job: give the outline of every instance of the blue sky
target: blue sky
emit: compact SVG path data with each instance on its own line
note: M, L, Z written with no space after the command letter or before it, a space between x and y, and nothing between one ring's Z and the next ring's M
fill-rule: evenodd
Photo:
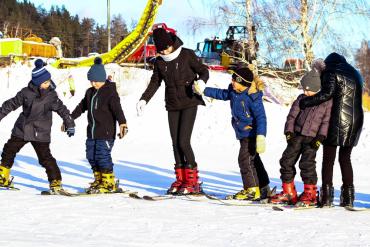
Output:
M179 35L184 42L186 47L195 49L197 42L202 41L206 38L210 38L217 36L221 38L225 37L226 29L218 29L213 27L203 28L200 33L193 35L187 26L187 19L196 18L209 19L212 15L212 6L219 1L213 0L163 0L163 3L159 10L156 22L165 22L168 26L176 29ZM29 0L37 6L41 6L48 10L52 5L65 6L68 11L73 15L78 14L80 18L86 17L93 18L100 24L106 24L106 0ZM139 19L148 0L111 0L111 16L121 14L130 28L131 21ZM363 23L363 25L358 27L358 32L354 33L348 31L341 37L344 41L352 46L359 47L363 38L370 40L370 32L365 31L369 29L370 23ZM319 57L325 57L328 53L327 48L319 46L315 48L315 55ZM346 20L342 20L332 24L343 30L348 29Z
M196 43L210 37L217 35L223 37L226 30L218 30L214 29L210 30L203 30L201 36L194 37L192 34L190 34L186 25L186 20L195 17L202 18L210 16L210 10L207 6L207 4L211 4L212 0L164 0L162 5L159 10L156 23L165 22L170 27L175 28L187 47L195 49ZM41 5L48 11L52 5L65 6L68 11L73 15L78 14L80 18L85 17L94 18L99 23L105 25L107 20L106 9L106 0L90 0L86 1L76 0L29 0L37 6ZM148 0L111 0L111 16L121 14L126 21L129 27L132 20L139 20Z

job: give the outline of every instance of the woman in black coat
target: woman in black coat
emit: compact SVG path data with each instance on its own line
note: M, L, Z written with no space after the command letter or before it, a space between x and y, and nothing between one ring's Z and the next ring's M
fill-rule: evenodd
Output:
M173 147L174 155L176 161L175 166L176 181L171 186L167 192L171 194L179 194L199 193L201 190L198 180L198 172L197 165L190 141L193 128L196 116L198 105L204 105L204 102L200 96L193 93L192 86L195 80L206 82L210 76L207 67L201 63L200 59L195 55L194 51L182 47L182 42L176 35L168 33L165 29L158 28L153 31L153 37L157 51L159 54L154 64L154 68L150 83L137 104L138 115L141 115L144 108L160 86L163 80L165 83L165 101Z
M329 126L328 136L324 143L322 171L322 187L320 200L321 206L332 206L334 191L332 183L333 169L336 153L337 146L339 146L339 159L342 175L341 199L340 206L353 206L354 196L353 173L351 161L351 154L353 147L357 145L361 133L363 122L362 96L363 80L358 71L348 63L344 57L336 53L331 53L325 60L325 67L321 75L321 81L322 87L320 92L314 96L301 100L300 105L302 109L319 104L332 98L333 104Z

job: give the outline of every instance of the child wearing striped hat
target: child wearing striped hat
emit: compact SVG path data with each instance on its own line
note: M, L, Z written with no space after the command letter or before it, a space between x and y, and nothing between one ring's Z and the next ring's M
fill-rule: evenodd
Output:
M0 108L0 121L11 112L22 106L23 110L16 121L10 138L4 146L1 156L0 173L0 187L12 187L12 179L10 176L10 171L13 165L16 155L24 145L30 142L35 150L39 161L40 165L45 168L50 187L50 194L64 194L65 192L62 187L61 182L62 179L60 170L55 159L52 155L50 149L52 118L52 112L57 112L62 119L66 128L67 135L70 137L74 135L74 121L71 117L69 111L59 98L55 90L55 85L51 79L51 74L46 70L44 62L40 59L35 60L35 67L32 71L32 79L27 86L19 91L16 96L4 102Z

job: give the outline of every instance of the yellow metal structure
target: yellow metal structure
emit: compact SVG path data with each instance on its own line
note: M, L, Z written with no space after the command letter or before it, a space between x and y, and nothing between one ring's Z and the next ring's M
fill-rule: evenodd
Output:
M139 22L135 29L124 39L118 44L110 51L99 56L103 59L103 64L110 63L122 63L138 49L142 46L145 41L155 20L159 6L162 4L162 0L148 0L147 4ZM81 60L77 60L65 58L61 58L53 64L54 67L61 68L76 67L89 66L93 65L95 57L91 57Z
M22 48L22 40L17 38L9 38L5 39L0 39L0 56L21 56L23 55Z
M57 53L55 46L54 46L50 44L42 43L31 41L24 41L23 40L22 45L23 54L27 54L28 56L45 57L49 58L52 57L56 57Z
M56 49L53 45L42 42L42 39L37 37L38 36L34 36L23 40L16 38L12 38L0 39L0 57L45 57L47 58L56 57Z

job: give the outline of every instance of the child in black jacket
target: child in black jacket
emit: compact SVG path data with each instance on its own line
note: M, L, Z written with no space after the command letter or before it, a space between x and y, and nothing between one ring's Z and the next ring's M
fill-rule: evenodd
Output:
M24 145L30 142L35 150L40 163L46 170L50 187L51 194L63 194L64 191L61 185L61 173L58 167L55 159L52 155L50 149L50 137L52 121L52 111L57 112L63 120L66 127L68 136L73 136L75 131L74 128L75 125L70 113L59 98L53 87L53 83L51 80L51 74L44 68L44 63L40 58L35 61L35 67L32 72L32 79L28 86L19 91L15 97L4 102L0 109L0 121L9 113L22 106L23 110L17 120L12 131L11 137L5 145L1 156L0 175L0 187L12 187L12 182L10 178L10 170L13 164L16 155Z
M87 190L88 193L109 193L117 191L113 169L113 165L111 156L111 152L114 144L116 132L116 122L119 123L120 130L118 135L121 139L125 136L128 130L125 117L120 103L120 99L116 89L115 83L106 80L106 73L100 57L98 57L94 60L94 64L89 70L87 76L92 85L86 92L85 96L71 114L73 119L77 119L83 112L88 111L88 121L86 147L86 156L92 168L95 179Z

